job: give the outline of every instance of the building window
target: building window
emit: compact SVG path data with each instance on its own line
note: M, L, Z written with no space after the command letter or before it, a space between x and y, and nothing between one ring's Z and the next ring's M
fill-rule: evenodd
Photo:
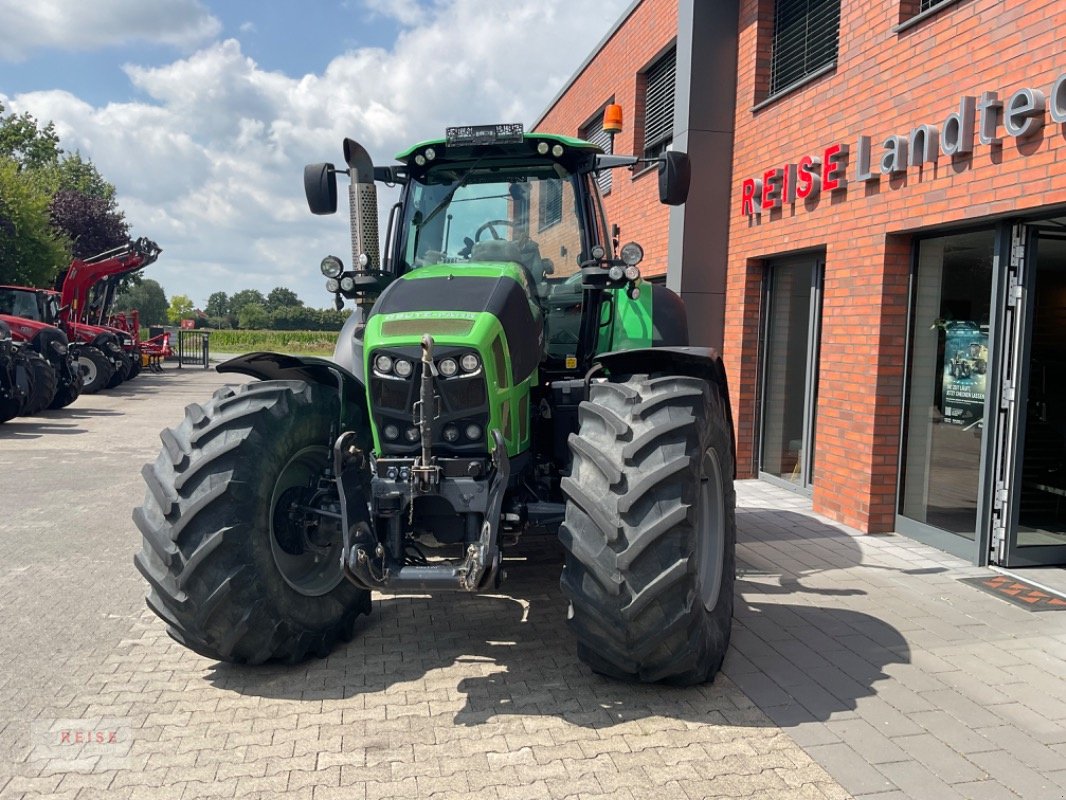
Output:
M773 95L784 90L808 76L836 62L838 42L840 11L840 0L776 0L775 4L769 93Z
M673 47L643 74L644 99L643 154L645 158L657 158L666 150L673 139L673 128L676 58L676 48Z
M562 209L563 201L562 182L557 180L544 180L536 182L540 189L538 200L538 231L543 231L559 223L562 219Z
M612 153L612 143L610 135L603 128L603 107L580 129L579 138L598 146L606 153ZM599 172L596 178L601 194L606 195L610 192L612 183L612 170L604 169Z
M943 8L954 4L959 0L900 0L900 9L899 24L894 30L899 31L918 23L923 19L934 14Z

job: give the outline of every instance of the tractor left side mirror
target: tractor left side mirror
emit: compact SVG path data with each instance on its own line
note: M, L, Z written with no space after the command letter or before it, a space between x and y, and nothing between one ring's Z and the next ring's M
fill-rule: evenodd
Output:
M305 165L304 174L304 182L305 194L309 208L313 214L320 215L333 214L337 209L337 182L333 164L327 163Z
M659 193L661 203L674 206L682 204L686 201L690 183L690 161L687 153L676 151L666 151L658 165Z

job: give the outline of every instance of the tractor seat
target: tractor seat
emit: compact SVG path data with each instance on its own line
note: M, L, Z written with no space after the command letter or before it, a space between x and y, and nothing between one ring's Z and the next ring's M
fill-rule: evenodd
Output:
M538 244L527 237L515 241L500 239L489 239L477 242L473 246L470 259L475 262L510 262L520 264L528 270L538 288L542 283L549 264L541 258Z

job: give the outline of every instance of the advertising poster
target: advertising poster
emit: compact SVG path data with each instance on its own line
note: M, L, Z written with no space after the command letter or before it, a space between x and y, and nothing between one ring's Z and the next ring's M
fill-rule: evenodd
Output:
M944 324L945 340L943 374L943 410L944 422L968 427L980 422L983 418L988 367L988 328L973 322L954 321Z

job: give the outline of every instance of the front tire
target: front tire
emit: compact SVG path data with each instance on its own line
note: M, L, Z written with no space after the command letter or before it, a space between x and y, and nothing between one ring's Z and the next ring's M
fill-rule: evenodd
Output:
M54 410L62 409L70 405L81 395L83 386L83 377L77 363L71 359L67 367L67 373L73 377L69 380L61 382L49 407Z
M114 370L110 379L106 385L107 390L116 388L124 382L129 374L131 369L131 360L126 353L121 352L117 355L118 363Z
M112 378L114 371L111 363L100 349L93 346L81 346L78 351L77 362L83 378L82 394L93 394L107 387Z
M371 611L370 594L344 579L340 566L339 524L333 536L317 537L290 523L294 508L329 507L331 500L315 487L330 456L330 435L338 416L338 399L327 387L298 381L264 381L220 389L206 406L190 405L180 426L161 432L164 448L155 462L141 470L149 487L143 507L134 510L134 520L143 535L143 547L134 562L149 584L147 605L168 624L168 633L180 643L206 657L237 663L259 663L270 660L300 661L310 654L325 656L337 642L351 640L357 615Z
M34 415L49 407L55 397L57 388L57 377L54 369L50 363L37 352L27 352L28 367L32 370L34 388L32 394L28 397L26 405L22 412L23 415Z
M735 502L730 422L725 403L716 387L699 378L635 376L624 382L591 385L590 400L579 406L580 432L569 437L573 461L571 475L561 481L567 509L559 534L567 553L560 585L570 601L569 625L577 640L579 657L596 672L622 680L693 685L713 678L720 668L730 639L735 571Z

